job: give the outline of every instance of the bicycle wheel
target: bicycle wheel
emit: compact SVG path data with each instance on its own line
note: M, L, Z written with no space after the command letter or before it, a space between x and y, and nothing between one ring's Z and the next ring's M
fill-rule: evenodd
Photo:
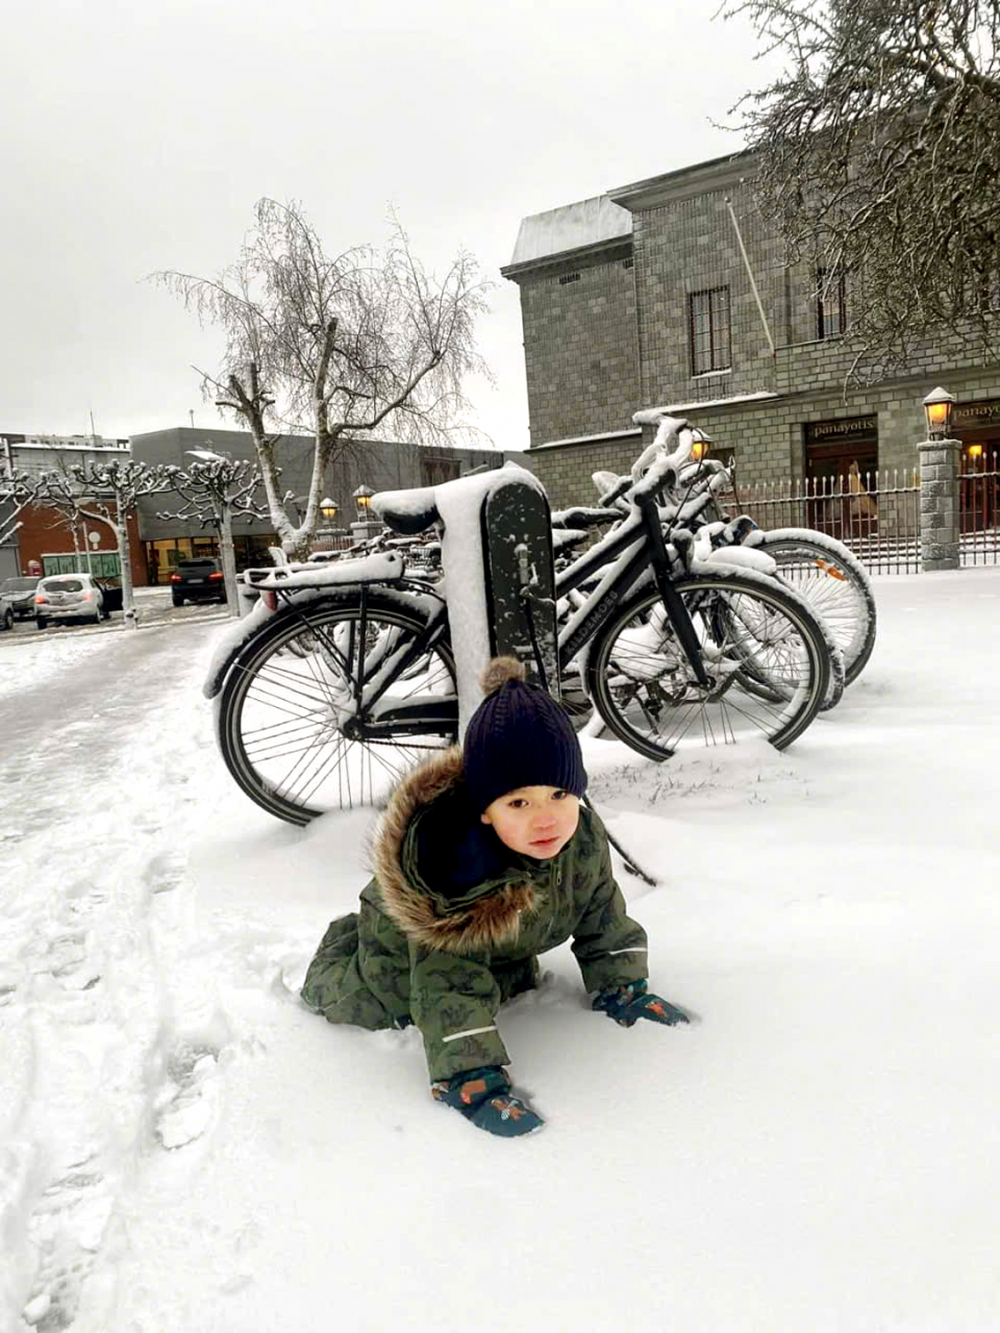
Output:
M454 661L447 641L427 642L427 620L419 609L369 593L363 610L358 597L330 598L279 612L244 648L228 674L221 693L217 715L217 741L230 772L244 792L267 812L299 825L328 810L375 803L387 795L411 766L430 752L453 744L458 732Z
M765 552L777 561L780 579L802 596L826 624L844 657L845 684L852 684L868 662L876 640L877 612L871 581L863 566L848 548L834 539L810 530L782 529L764 533L754 548Z
M609 729L639 753L662 760L684 750L762 737L781 750L809 725L826 697L830 678L829 651L820 626L804 601L766 577L721 573L686 577L674 584L695 626L709 683L708 688L698 683L655 588L641 591L613 615L596 640L589 657L588 680L591 697Z

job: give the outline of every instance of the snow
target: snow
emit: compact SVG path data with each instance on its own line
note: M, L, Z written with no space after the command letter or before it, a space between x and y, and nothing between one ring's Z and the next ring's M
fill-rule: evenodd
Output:
M880 640L860 681L789 750L713 751L657 767L610 741L584 738L594 801L618 839L661 880L654 890L619 874L635 915L649 930L653 985L700 1017L689 1029L619 1028L587 1009L567 947L543 956L544 986L502 1010L515 1081L548 1120L543 1132L523 1141L494 1141L430 1100L418 1035L333 1028L303 1009L295 994L328 920L352 908L362 884L371 811L330 815L303 830L275 822L237 792L213 747L209 706L198 693L218 629L197 624L0 646L4 722L0 987L0 1329L88 1333L216 1333L558 1330L976 1333L1000 1327L998 1045L998 709L989 684L1000 670L1000 569L876 579ZM53 698L74 699L53 727Z

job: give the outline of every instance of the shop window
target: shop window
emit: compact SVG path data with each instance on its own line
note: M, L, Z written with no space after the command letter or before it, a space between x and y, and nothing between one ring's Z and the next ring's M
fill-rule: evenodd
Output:
M730 289L726 286L692 293L689 297L689 326L692 375L697 375L730 369L731 365Z

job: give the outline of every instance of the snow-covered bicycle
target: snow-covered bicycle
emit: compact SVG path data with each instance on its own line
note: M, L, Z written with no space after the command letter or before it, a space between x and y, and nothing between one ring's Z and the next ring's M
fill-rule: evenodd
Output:
M325 810L378 801L424 751L454 743L458 713L446 586L408 578L404 556L392 549L352 561L247 572L262 596L250 623L216 660L205 692L216 697L219 747L233 777L250 798L280 818L302 825ZM657 495L674 487L691 450L691 433L685 422L664 417L633 478L624 520L556 578L560 598L600 578L558 632L559 671L574 664L608 729L638 752L661 761L682 750L762 738L783 749L813 720L828 691L831 669L840 652L805 600L758 570L693 560L690 545L665 539ZM441 521L432 489L398 509L383 503L380 514L389 526L411 533Z

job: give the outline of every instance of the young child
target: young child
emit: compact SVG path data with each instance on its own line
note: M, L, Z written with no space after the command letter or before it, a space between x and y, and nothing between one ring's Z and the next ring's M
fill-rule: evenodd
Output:
M538 985L538 955L571 939L587 992L597 992L592 1005L626 1028L642 1018L669 1025L688 1021L686 1013L647 991L647 940L643 928L630 918L612 872L607 835L595 813L579 803L588 784L578 740L563 709L545 691L524 682L524 669L515 658L496 658L482 677L486 696L468 725L463 746L440 753L413 771L392 795L376 833L373 850L375 877L361 893L360 911L332 922L308 970L301 995L306 1005L333 1023L353 1023L373 1030L416 1024L423 1036L433 1095L491 1134L518 1136L542 1127L542 1119L512 1090L504 1067L509 1059L495 1022L503 1001Z

